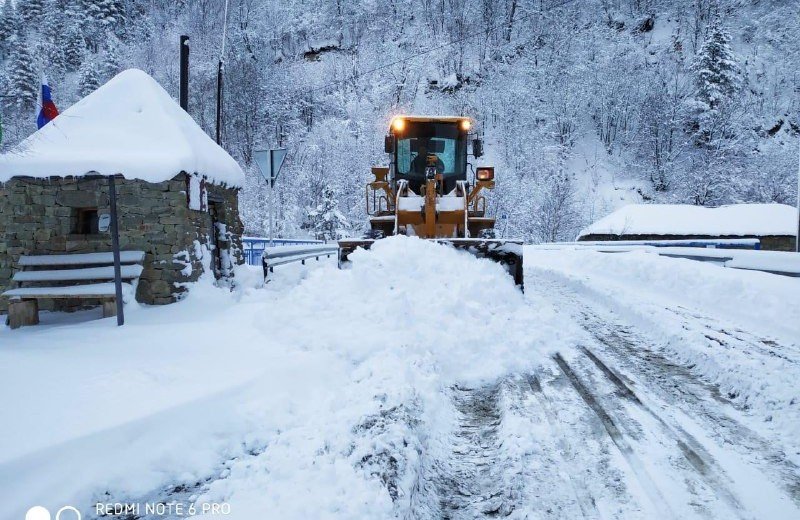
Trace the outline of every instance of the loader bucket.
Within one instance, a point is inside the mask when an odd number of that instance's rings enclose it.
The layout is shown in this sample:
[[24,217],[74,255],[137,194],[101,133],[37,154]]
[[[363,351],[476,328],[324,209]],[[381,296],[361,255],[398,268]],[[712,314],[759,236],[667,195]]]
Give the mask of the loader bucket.
[[[459,249],[463,249],[480,258],[488,258],[503,265],[514,280],[515,284],[524,290],[522,240],[492,239],[450,238],[437,238],[435,239],[425,239],[452,246]],[[338,259],[340,268],[347,262],[350,254],[358,248],[369,249],[376,239],[347,239],[339,241],[339,252]]]

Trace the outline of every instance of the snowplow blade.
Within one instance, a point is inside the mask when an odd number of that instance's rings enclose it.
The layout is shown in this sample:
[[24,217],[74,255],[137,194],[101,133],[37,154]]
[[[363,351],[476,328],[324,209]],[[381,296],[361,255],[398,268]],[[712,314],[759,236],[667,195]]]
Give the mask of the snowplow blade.
[[[504,266],[520,290],[524,288],[522,240],[506,239],[441,238],[424,239],[452,246],[456,248],[465,250],[480,258],[488,258]],[[347,262],[350,254],[358,248],[369,249],[377,239],[346,239],[339,241],[339,254],[338,259],[340,268]]]

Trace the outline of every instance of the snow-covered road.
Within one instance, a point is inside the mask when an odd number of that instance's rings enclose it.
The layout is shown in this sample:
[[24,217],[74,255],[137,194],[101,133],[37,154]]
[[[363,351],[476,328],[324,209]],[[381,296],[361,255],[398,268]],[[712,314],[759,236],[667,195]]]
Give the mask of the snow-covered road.
[[[610,464],[623,475],[624,491],[616,496],[620,481],[594,478],[579,485],[590,489],[580,503],[595,503],[596,510],[581,509],[589,517],[627,517],[640,515],[626,509],[625,503],[649,517],[788,518],[798,514],[800,475],[797,465],[797,386],[785,379],[771,386],[756,379],[777,377],[773,370],[797,371],[797,346],[745,333],[735,325],[671,308],[640,288],[619,304],[588,282],[579,282],[558,272],[562,268],[531,273],[536,281],[536,297],[548,299],[582,325],[586,333],[575,349],[554,356],[554,363],[541,366],[538,387],[544,393],[551,387],[551,401],[557,410],[570,410],[575,402],[560,404],[567,393],[576,393],[585,406],[577,421],[597,423],[590,438],[607,446],[602,450],[622,455],[623,464]],[[692,350],[729,349],[752,360],[763,368],[725,376],[714,384],[710,375],[720,368],[700,367],[699,354],[687,352]],[[580,456],[579,472],[591,469],[592,455]],[[571,424],[575,412],[570,411],[558,422]],[[698,356],[695,363],[680,364],[680,351],[687,360]],[[768,361],[779,356],[780,369]],[[596,467],[609,468],[601,456]],[[619,311],[640,302],[631,312]],[[769,395],[759,395],[759,390],[776,391]],[[776,426],[773,416],[782,416]]]
[[0,388],[5,396],[0,411],[0,503],[11,504],[8,518],[23,518],[28,506],[74,504],[92,519],[96,502],[229,504],[229,518],[799,518],[800,507],[800,280],[636,253],[606,254],[583,251],[526,251],[526,295],[520,294],[499,266],[441,246],[399,236],[379,242],[371,252],[355,252],[351,269],[340,271],[333,265],[282,268],[266,288],[241,288],[231,293],[200,284],[185,301],[165,308],[133,309],[121,330],[107,320],[0,331]]

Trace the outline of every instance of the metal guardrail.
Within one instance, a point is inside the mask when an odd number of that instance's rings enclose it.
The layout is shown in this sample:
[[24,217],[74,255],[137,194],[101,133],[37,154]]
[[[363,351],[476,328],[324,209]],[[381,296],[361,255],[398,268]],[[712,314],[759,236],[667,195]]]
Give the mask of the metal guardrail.
[[299,262],[305,265],[305,260],[313,258],[317,260],[321,257],[329,257],[334,254],[338,254],[338,244],[334,242],[330,244],[323,244],[299,245],[267,248],[263,251],[261,259],[265,279],[274,267],[290,263]]
[[[268,238],[258,237],[242,237],[243,255],[247,264],[256,266],[261,265],[261,260],[264,250],[270,247]],[[299,245],[322,244],[322,241],[309,239],[289,239],[281,238],[272,240],[273,247],[292,245]]]
[[664,257],[679,258],[711,263],[727,268],[756,271],[791,277],[800,277],[800,257],[797,253],[780,251],[749,250],[740,248],[715,248],[703,246],[688,247],[671,245],[658,247],[647,244],[622,244],[618,242],[590,242],[552,243],[527,246],[533,249],[546,250],[561,250],[565,249],[595,251],[602,253],[623,253],[637,251],[647,251]]
[[719,249],[731,249],[760,250],[760,239],[680,239],[678,240],[639,240],[629,241],[617,240],[601,241],[587,241],[569,242],[568,245],[587,246],[602,246],[607,247],[616,246],[620,247],[633,246],[674,247],[685,247]]

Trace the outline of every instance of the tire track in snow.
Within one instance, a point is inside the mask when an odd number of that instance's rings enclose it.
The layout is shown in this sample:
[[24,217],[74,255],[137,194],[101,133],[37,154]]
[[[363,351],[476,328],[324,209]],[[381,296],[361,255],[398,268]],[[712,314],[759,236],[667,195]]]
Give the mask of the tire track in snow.
[[[624,457],[611,439],[600,421],[579,394],[575,392],[566,376],[550,358],[545,358],[546,362],[534,371],[535,381],[532,396],[539,390],[552,415],[551,426],[542,406],[528,405],[529,413],[537,416],[538,421],[547,424],[546,428],[532,428],[533,442],[546,446],[553,446],[547,450],[553,453],[550,465],[537,473],[538,479],[531,486],[538,503],[532,509],[536,519],[544,512],[544,516],[571,519],[583,516],[588,518],[647,519],[657,517],[659,512],[654,508],[627,464]],[[545,502],[554,493],[553,486],[562,495],[571,490],[571,480],[585,506],[585,514],[576,499],[572,508],[549,507]],[[568,462],[564,462],[558,455],[562,455]]]
[[673,440],[686,460],[700,476],[729,507],[735,513],[742,510],[742,506],[724,482],[724,473],[713,458],[696,438],[691,435],[679,425],[671,425],[650,407],[643,403],[637,395],[623,380],[620,376],[588,348],[582,346],[578,349],[589,359],[618,390],[622,396],[630,401],[654,418],[666,435]]
[[666,517],[675,517],[674,513],[658,487],[632,448],[623,435],[616,423],[564,359],[559,352],[552,357],[567,379],[589,408],[593,411],[600,421],[611,439],[625,459],[656,510]]
[[601,518],[596,506],[595,499],[591,494],[577,466],[574,462],[575,450],[568,438],[561,430],[558,419],[555,414],[553,403],[543,391],[541,383],[536,375],[528,374],[525,379],[531,391],[538,401],[552,432],[558,440],[559,456],[567,471],[568,481],[573,494],[584,518]]
[[[785,454],[772,443],[727,413],[724,407],[729,406],[739,409],[736,403],[721,394],[718,387],[702,380],[688,367],[674,363],[651,347],[650,336],[642,335],[628,325],[620,322],[620,316],[594,289],[556,273],[543,271],[537,276],[537,286],[542,297],[571,313],[596,342],[596,346],[619,367],[627,371],[629,376],[617,369],[617,377],[630,388],[634,384],[642,389],[640,401],[650,402],[671,413],[670,423],[674,428],[683,422],[705,437],[706,447],[710,442],[725,451],[734,451],[748,467],[747,472],[762,472],[787,493],[789,498],[796,506],[800,505],[800,469],[786,458]],[[704,318],[682,308],[685,328]],[[768,348],[775,347],[768,339],[764,343]],[[720,478],[724,477],[725,468],[720,467]],[[678,315],[682,312],[667,308]],[[741,465],[736,472],[741,473]]]
[[[714,402],[726,405],[735,405],[714,386],[699,380],[685,367],[672,363],[661,355],[625,336],[626,329],[621,328],[622,334],[598,335],[598,329],[590,327],[586,329],[602,344],[616,361],[630,370],[642,374],[641,379],[649,385],[656,384],[659,396],[669,396],[675,404],[682,408],[688,406],[692,417],[701,418],[706,422],[715,436],[719,436],[725,444],[732,447],[743,446],[749,458],[755,457],[759,467],[768,474],[773,474],[795,503],[800,505],[800,469],[786,459],[784,454],[758,434],[721,411],[709,407],[709,401],[700,397],[705,394],[712,398]],[[602,320],[596,315],[584,311],[584,317],[588,323],[596,323]]]

